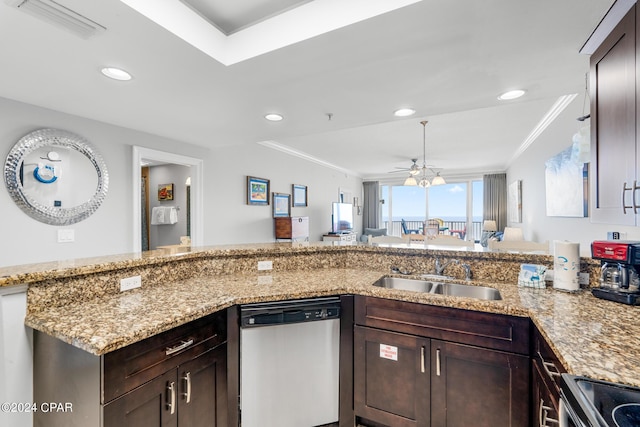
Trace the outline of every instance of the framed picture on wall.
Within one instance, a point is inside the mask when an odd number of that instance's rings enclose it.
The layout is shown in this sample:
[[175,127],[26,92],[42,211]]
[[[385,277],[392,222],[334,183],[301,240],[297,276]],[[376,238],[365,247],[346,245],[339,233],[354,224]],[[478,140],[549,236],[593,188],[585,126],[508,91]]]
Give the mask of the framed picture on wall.
[[269,191],[270,181],[266,179],[249,176],[247,176],[247,204],[252,205],[269,205],[270,201],[269,198]]
[[169,183],[171,184],[162,184],[158,186],[158,201],[172,200],[174,199],[173,192],[174,187],[173,183]]
[[292,193],[293,197],[292,206],[295,207],[304,207],[308,206],[307,191],[307,186],[294,184],[292,186]]
[[273,196],[273,217],[289,217],[291,213],[290,209],[291,205],[290,201],[291,197],[289,194],[279,193],[273,193],[272,198]]

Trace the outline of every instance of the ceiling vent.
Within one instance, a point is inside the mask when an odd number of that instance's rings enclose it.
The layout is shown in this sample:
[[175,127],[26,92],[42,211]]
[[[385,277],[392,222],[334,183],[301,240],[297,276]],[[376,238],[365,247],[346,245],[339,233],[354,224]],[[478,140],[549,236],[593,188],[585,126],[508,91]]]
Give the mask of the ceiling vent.
[[107,29],[101,25],[74,11],[52,0],[5,0],[6,3],[40,19],[65,29],[85,39],[87,39],[98,33],[102,32]]

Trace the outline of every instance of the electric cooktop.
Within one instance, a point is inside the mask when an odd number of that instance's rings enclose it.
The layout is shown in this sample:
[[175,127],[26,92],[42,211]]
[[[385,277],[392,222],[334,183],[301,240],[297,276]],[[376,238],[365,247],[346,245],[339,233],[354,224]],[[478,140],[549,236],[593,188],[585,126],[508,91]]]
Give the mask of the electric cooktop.
[[640,427],[640,388],[596,380],[588,378],[563,374],[561,384],[564,397],[574,413],[585,425],[608,427]]

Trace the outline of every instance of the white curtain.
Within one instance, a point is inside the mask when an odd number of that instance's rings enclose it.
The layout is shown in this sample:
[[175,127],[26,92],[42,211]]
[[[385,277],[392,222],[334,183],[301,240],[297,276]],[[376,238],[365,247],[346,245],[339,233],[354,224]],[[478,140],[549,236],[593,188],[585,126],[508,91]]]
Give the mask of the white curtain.
[[363,208],[363,228],[379,228],[379,208],[380,204],[379,189],[379,181],[371,181],[369,182],[363,182],[364,193]]
[[507,224],[507,184],[505,172],[498,174],[488,174],[483,176],[483,220],[496,220],[497,231],[502,231]]

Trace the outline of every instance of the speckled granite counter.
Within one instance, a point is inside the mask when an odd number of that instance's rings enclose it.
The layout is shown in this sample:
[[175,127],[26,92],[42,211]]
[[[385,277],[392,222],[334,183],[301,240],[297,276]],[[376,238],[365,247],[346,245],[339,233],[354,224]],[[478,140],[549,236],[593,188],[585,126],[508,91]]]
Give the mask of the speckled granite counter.
[[[499,301],[486,301],[385,289],[371,286],[373,282],[388,272],[388,263],[415,266],[421,262],[428,266],[435,256],[446,256],[475,261],[474,271],[481,271],[481,265],[494,269],[497,261],[507,259],[514,262],[549,262],[551,257],[534,255],[529,257],[518,254],[482,254],[434,251],[420,254],[421,258],[410,259],[416,254],[405,249],[316,246],[301,248],[268,245],[228,249],[226,254],[236,258],[236,263],[248,257],[251,268],[220,272],[216,266],[210,266],[189,277],[176,278],[170,274],[172,262],[165,256],[118,261],[110,266],[99,267],[102,272],[110,271],[121,261],[125,269],[132,269],[132,263],[149,264],[163,271],[150,286],[124,293],[113,292],[112,283],[100,283],[101,275],[94,276],[98,267],[86,266],[91,272],[81,280],[62,281],[64,276],[53,272],[42,273],[29,289],[29,310],[25,324],[97,355],[108,352],[232,305],[252,302],[342,294],[358,294],[460,308],[530,317],[550,343],[570,373],[640,386],[640,368],[634,357],[640,350],[640,309],[597,299],[587,291],[571,294],[548,289],[518,288],[513,280],[498,280],[500,276],[472,283],[488,285],[500,289],[503,299]],[[297,255],[265,274],[255,272],[255,259],[265,255],[270,257]],[[199,261],[205,252],[186,254],[197,268],[203,268]],[[299,260],[300,251],[306,252],[307,258]],[[90,283],[91,292],[86,290],[85,282]]]

